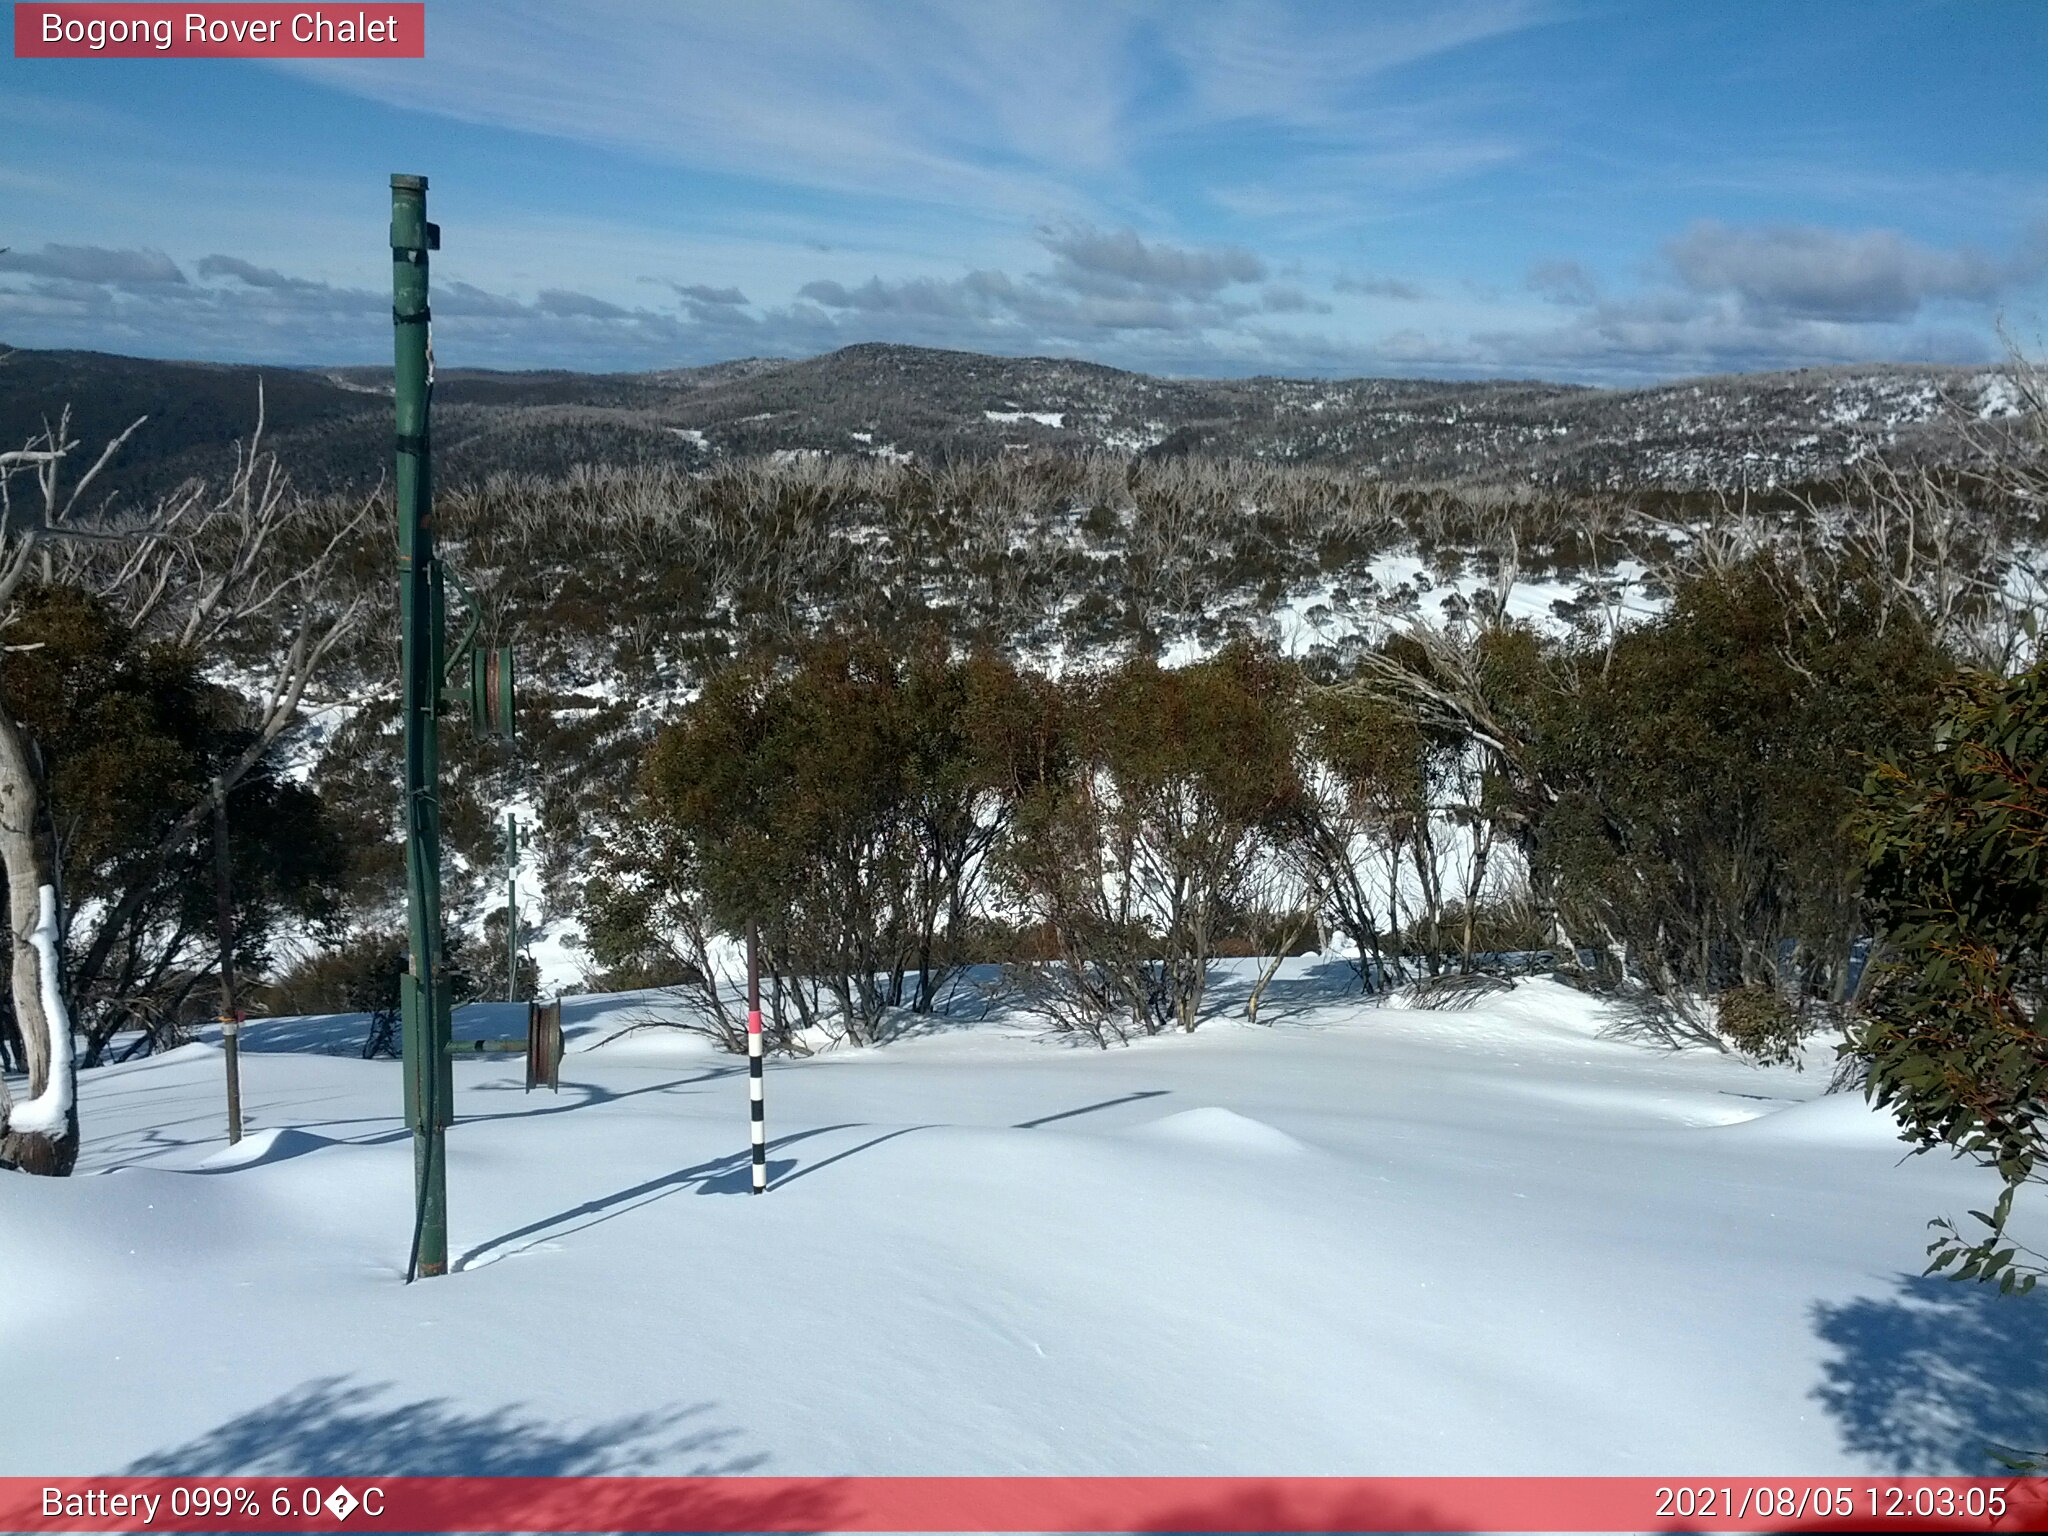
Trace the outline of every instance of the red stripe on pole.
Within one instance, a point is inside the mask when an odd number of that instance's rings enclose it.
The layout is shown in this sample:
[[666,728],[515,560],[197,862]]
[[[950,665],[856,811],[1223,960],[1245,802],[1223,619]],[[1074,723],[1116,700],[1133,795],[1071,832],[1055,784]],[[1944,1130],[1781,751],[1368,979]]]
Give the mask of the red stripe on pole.
[[381,1478],[0,1478],[0,1528],[12,1531],[300,1532],[304,1531],[529,1532],[624,1530],[654,1532],[1281,1532],[2048,1531],[2048,1486],[2019,1479],[1841,1478],[801,1478],[787,1477]]
[[238,0],[233,3],[71,3],[61,0],[46,4],[14,4],[14,51],[16,58],[424,58],[424,5],[420,0],[293,4]]
[[762,1029],[762,1012],[757,1009],[753,1009],[748,1012],[747,1025],[749,1034],[759,1034]]

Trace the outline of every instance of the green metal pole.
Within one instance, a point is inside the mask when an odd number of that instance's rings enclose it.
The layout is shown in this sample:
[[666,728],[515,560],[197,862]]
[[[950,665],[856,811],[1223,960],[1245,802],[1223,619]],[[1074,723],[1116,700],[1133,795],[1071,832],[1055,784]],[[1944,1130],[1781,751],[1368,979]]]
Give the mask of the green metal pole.
[[428,299],[428,251],[438,245],[438,230],[425,220],[426,178],[394,174],[391,179],[396,431],[395,483],[402,634],[406,828],[410,965],[401,982],[405,1102],[414,1137],[416,1192],[414,1235],[406,1278],[447,1273],[445,1130],[451,1120],[452,1072],[446,1050],[451,1033],[450,998],[443,960],[438,803],[438,718],[442,693],[443,602],[434,548],[428,427],[431,368]]

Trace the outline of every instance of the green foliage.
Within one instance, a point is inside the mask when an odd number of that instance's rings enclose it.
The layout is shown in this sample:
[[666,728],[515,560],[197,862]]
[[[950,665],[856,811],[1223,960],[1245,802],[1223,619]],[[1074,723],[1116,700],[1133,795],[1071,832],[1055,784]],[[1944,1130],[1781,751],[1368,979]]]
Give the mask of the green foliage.
[[1383,908],[1378,884],[1362,866],[1365,851],[1383,848],[1394,861],[1428,818],[1429,735],[1380,691],[1351,686],[1304,689],[1299,699],[1297,753],[1301,790],[1288,808],[1279,844],[1303,871],[1335,928],[1355,945],[1361,983],[1371,990],[1389,981],[1386,950],[1401,922],[1393,892]]
[[1866,859],[1866,895],[1885,942],[1862,1003],[1862,1022],[1844,1049],[1868,1059],[1870,1096],[1894,1111],[1918,1149],[1945,1146],[1995,1169],[2005,1187],[1992,1211],[1970,1213],[1987,1235],[1967,1243],[1954,1223],[1937,1222],[1931,1269],[2026,1290],[2041,1271],[2018,1266],[2004,1232],[2015,1190],[2036,1178],[2048,1108],[2048,750],[2048,661],[2015,678],[1969,675],[1947,691],[1938,723],[1917,748],[1885,758],[1869,775],[1850,826]]
[[[754,923],[776,971],[830,990],[854,1039],[871,1039],[888,1007],[928,1009],[954,956],[983,858],[1008,812],[1000,789],[1032,770],[1012,758],[1028,744],[1029,704],[1014,668],[991,656],[952,657],[940,637],[931,634],[897,650],[873,636],[809,644],[787,666],[765,656],[726,670],[656,740],[642,769],[641,803],[672,840],[658,861],[699,891],[710,924],[735,935]],[[816,1008],[801,984],[789,995],[806,1023]]]
[[[597,969],[588,980],[595,990],[606,992],[680,986],[704,982],[703,969],[678,951],[670,936],[687,915],[689,888],[673,878],[659,882],[656,860],[646,860],[645,850],[614,847],[605,872],[588,878],[582,890],[578,910],[581,934]],[[646,862],[628,871],[636,855]],[[664,896],[684,906],[678,911]]]
[[[483,925],[484,943],[475,967],[480,998],[505,1001],[507,931],[508,925],[507,908],[502,904],[486,912]],[[532,954],[522,949],[515,962],[513,978],[513,1001],[530,1001],[540,996],[540,975],[537,963]]]
[[1296,676],[1289,665],[1249,645],[1238,642],[1214,657],[1169,670],[1142,656],[1111,674],[1095,692],[1088,722],[1099,765],[1107,772],[1131,818],[1152,828],[1175,862],[1199,863],[1216,859],[1246,831],[1270,821],[1296,792],[1292,704]]
[[1750,1058],[1764,1065],[1791,1065],[1797,1061],[1800,1044],[1808,1029],[1807,1022],[1775,987],[1745,986],[1726,989],[1715,998],[1715,1026],[1722,1039]]
[[[96,907],[115,927],[99,970],[79,979],[73,1009],[87,1038],[86,1065],[96,1063],[114,1032],[135,1024],[156,1031],[174,1026],[199,1004],[194,994],[217,970],[214,822],[204,819],[197,834],[167,843],[180,816],[209,796],[212,778],[252,740],[243,699],[202,677],[197,658],[175,647],[142,643],[98,598],[69,587],[31,590],[17,598],[8,662],[0,690],[33,747],[44,785],[48,824],[39,830],[55,847],[68,910]],[[341,834],[314,789],[284,777],[274,755],[246,774],[228,795],[229,854],[238,969],[247,976],[262,970],[282,922],[289,918],[318,930],[334,920],[347,855]]]
[[[1445,932],[1463,933],[1469,918],[1475,962],[1493,969],[1513,969],[1515,964],[1505,957],[1522,956],[1546,950],[1550,938],[1541,917],[1524,895],[1483,899],[1469,905],[1456,898],[1445,903],[1439,925]],[[1418,937],[1413,926],[1400,937],[1411,951]]]
[[1842,829],[1863,761],[1925,729],[1948,664],[1920,626],[1895,613],[1887,623],[1875,592],[1856,588],[1816,592],[1768,555],[1682,583],[1665,619],[1625,630],[1608,652],[1583,645],[1564,660],[1558,686],[1527,699],[1532,765],[1550,797],[1533,830],[1533,861],[1575,934],[1622,949],[1631,973],[1667,999],[1781,985],[1782,956],[1796,945],[1792,988],[1802,993],[1837,991],[1861,926],[1854,859]]
[[310,956],[290,967],[265,989],[266,1011],[281,1014],[320,1014],[362,1012],[395,1012],[399,1006],[400,981],[408,966],[408,943],[403,932],[367,933]]
[[[409,941],[404,931],[388,930],[361,933],[310,955],[289,967],[258,994],[266,1011],[275,1014],[320,1014],[360,1012],[395,1015],[400,1005],[400,982],[409,965]],[[502,969],[495,989],[476,978],[474,960],[460,934],[450,931],[444,951],[444,968],[451,981],[453,1002],[457,1005],[502,994]]]
[[1022,792],[1015,832],[1001,858],[1004,888],[1055,939],[1061,960],[1042,999],[1057,1023],[1097,1038],[1173,1026],[1192,1031],[1201,1017],[1209,964],[1242,917],[1248,884],[1265,841],[1292,825],[1303,791],[1297,764],[1298,669],[1249,645],[1237,644],[1208,659],[1169,671],[1142,654],[1104,677],[1040,686],[1047,773]]

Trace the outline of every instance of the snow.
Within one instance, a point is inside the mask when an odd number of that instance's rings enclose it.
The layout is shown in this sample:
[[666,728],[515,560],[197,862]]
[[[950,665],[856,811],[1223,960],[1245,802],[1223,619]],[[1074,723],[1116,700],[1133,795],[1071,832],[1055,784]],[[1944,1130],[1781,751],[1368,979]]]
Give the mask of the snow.
[[198,1166],[206,1170],[224,1170],[280,1161],[334,1145],[333,1139],[288,1127],[278,1127],[256,1132],[205,1157]]
[[584,946],[582,933],[571,920],[559,919],[535,927],[529,926],[522,930],[522,950],[535,961],[541,996],[552,997],[583,985],[585,976],[596,969],[594,959]]
[[1723,1129],[1742,1138],[1771,1142],[1796,1142],[1818,1145],[1898,1149],[1898,1127],[1889,1114],[1873,1107],[1860,1095],[1836,1094],[1814,1101],[1734,1119]]
[[1302,1143],[1271,1126],[1221,1107],[1208,1106],[1182,1111],[1139,1127],[1135,1134],[1203,1150],[1262,1155],[1294,1155],[1308,1150]]
[[[1498,599],[1498,580],[1468,561],[1448,576],[1412,548],[1386,551],[1374,557],[1360,574],[1296,587],[1270,608],[1270,634],[1285,655],[1300,656],[1360,633],[1375,634],[1419,620],[1437,625]],[[1604,564],[1596,574],[1563,579],[1537,579],[1518,574],[1507,592],[1504,615],[1546,634],[1565,635],[1573,628],[1560,614],[1560,607],[1590,604],[1590,617],[1600,629],[1656,617],[1666,604],[1645,594],[1649,570],[1638,560],[1622,559]],[[1213,648],[1198,635],[1183,635],[1167,648],[1166,663],[1179,666],[1200,659]]]
[[1105,449],[1116,452],[1139,453],[1164,441],[1170,430],[1166,422],[1148,419],[1141,428],[1106,428],[1098,433],[1098,440]]
[[[1987,1176],[1955,1161],[1902,1157],[1889,1125],[1854,1097],[1822,1098],[1828,1050],[1817,1042],[1804,1073],[1625,1039],[1604,1004],[1554,982],[1529,981],[1463,1010],[1373,1006],[1353,995],[1343,962],[1309,955],[1285,963],[1251,1026],[1239,1017],[1255,962],[1218,967],[1219,1018],[1107,1052],[1047,1037],[1038,1018],[962,987],[956,1017],[911,1021],[893,1044],[769,1065],[770,1193],[748,1197],[745,1063],[678,1029],[626,1027],[680,1013],[673,994],[566,998],[562,1092],[525,1094],[518,1059],[461,1061],[448,1150],[452,1276],[402,1285],[413,1167],[396,1062],[358,1059],[361,1018],[256,1021],[243,1032],[244,1143],[224,1149],[220,1053],[212,1040],[83,1076],[81,1177],[0,1179],[9,1286],[0,1305],[0,1375],[63,1385],[0,1436],[0,1473],[623,1472],[1221,1474],[1609,1473],[1708,1476],[1990,1471],[1986,1443],[2034,1444],[2048,1404],[2036,1303],[1918,1280],[1927,1218],[1987,1204]],[[458,1035],[504,1034],[520,1011],[461,1009]]]
[[2025,403],[2022,393],[2012,378],[2004,375],[1993,375],[1980,381],[1980,402],[1977,414],[1979,418],[1987,420],[2015,416],[2023,414]]
[[1028,420],[1050,428],[1064,428],[1066,412],[995,411],[986,409],[983,414],[988,421],[1012,425]]
[[39,888],[38,921],[27,940],[37,954],[43,1012],[50,1034],[48,1077],[41,1094],[7,1111],[6,1126],[11,1131],[49,1136],[62,1135],[72,1107],[74,1075],[72,1069],[73,1040],[69,1017],[58,983],[56,943],[59,930],[54,886],[44,885]]

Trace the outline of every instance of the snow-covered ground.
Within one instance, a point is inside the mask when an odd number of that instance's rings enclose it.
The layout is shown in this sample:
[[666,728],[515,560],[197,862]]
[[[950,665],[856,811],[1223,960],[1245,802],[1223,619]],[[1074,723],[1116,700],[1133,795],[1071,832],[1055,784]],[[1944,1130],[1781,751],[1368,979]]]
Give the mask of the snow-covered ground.
[[[359,1019],[260,1022],[243,1056],[249,1139],[223,1146],[220,1051],[208,1043],[85,1075],[82,1177],[0,1177],[0,1384],[20,1403],[0,1441],[0,1473],[114,1472],[1443,1473],[1815,1474],[1992,1470],[1987,1443],[2040,1445],[2048,1429],[2039,1304],[1918,1279],[1926,1218],[1988,1203],[1985,1176],[1952,1162],[1912,1158],[1857,1096],[1824,1097],[1823,1052],[1803,1074],[1619,1039],[1601,1005],[1547,980],[1458,1012],[1370,1006],[1347,996],[1341,961],[1290,961],[1254,1027],[1232,1017],[1107,1053],[1043,1038],[1028,1018],[964,999],[960,1016],[882,1046],[769,1067],[770,1194],[748,1196],[744,1065],[675,1030],[617,1031],[661,1008],[658,997],[569,998],[562,1092],[524,1094],[517,1061],[457,1064],[458,1121],[449,1137],[452,1276],[403,1286],[412,1165],[395,1062],[356,1059]],[[459,1014],[458,1034],[507,1033],[503,1008]]]
[[983,410],[984,419],[993,422],[1012,425],[1028,420],[1049,428],[1060,428],[1064,426],[1065,412],[1012,410],[1007,411]]

